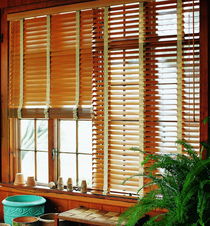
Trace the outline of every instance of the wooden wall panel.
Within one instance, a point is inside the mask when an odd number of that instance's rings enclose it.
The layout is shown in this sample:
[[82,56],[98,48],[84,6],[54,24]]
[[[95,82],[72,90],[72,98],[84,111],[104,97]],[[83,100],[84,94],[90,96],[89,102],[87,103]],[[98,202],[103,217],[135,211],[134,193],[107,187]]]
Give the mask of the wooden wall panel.
[[[208,124],[204,124],[203,121],[207,116],[210,116],[210,91],[209,87],[210,75],[210,59],[209,55],[210,49],[209,39],[210,23],[210,4],[209,0],[203,0],[201,1],[200,10],[200,54],[201,58],[200,63],[200,78],[201,82],[200,87],[200,115],[201,113],[200,122],[200,141],[202,142],[206,142],[206,141],[210,142],[210,123]],[[206,158],[206,152],[203,152],[203,158]]]
[[68,200],[56,198],[52,198],[48,197],[46,198],[47,202],[45,203],[47,203],[46,207],[45,211],[46,209],[46,212],[62,212],[69,209],[68,206]]
[[[2,15],[2,10],[0,5],[0,34],[1,36],[2,32],[1,26],[2,27],[1,21]],[[1,61],[1,51],[2,45],[0,42],[0,63]],[[0,166],[0,177],[1,179],[2,170]],[[0,114],[0,126],[1,128],[1,120],[2,116]],[[1,76],[1,62],[0,64],[0,78]],[[2,136],[2,132],[0,128],[0,137]],[[1,90],[1,79],[0,81],[0,92]],[[0,153],[0,155],[0,162],[1,164],[1,159],[2,157]],[[0,110],[2,108],[1,105],[1,100],[0,103]],[[0,144],[1,146],[1,142]]]
[[71,209],[76,208],[81,206],[85,207],[90,208],[90,203],[86,202],[78,201],[69,201],[69,205],[68,208]]
[[1,168],[1,181],[8,182],[9,182],[10,169],[9,160],[10,156],[9,155],[9,122],[7,116],[6,118],[8,111],[8,97],[7,92],[8,92],[7,88],[8,82],[8,27],[7,16],[6,12],[2,10],[1,17],[1,32],[3,36],[3,40],[1,43],[1,64],[0,68],[1,78],[1,87],[0,85],[1,93],[1,125],[1,129],[0,127],[1,133],[1,162],[0,160]]
[[6,8],[7,6],[7,0],[0,0],[0,8]]
[[[5,191],[4,192],[0,192],[0,202],[1,204],[2,200],[4,200],[8,195],[9,197],[9,193]],[[3,206],[4,205],[0,204],[0,219],[1,221],[3,218]]]
[[[2,200],[8,196],[28,194],[31,195],[39,195],[45,197],[47,201],[46,204],[45,212],[60,212],[82,206],[89,208],[97,209],[102,210],[118,212],[123,212],[129,207],[135,204],[135,200],[128,202],[128,200],[124,201],[120,201],[104,199],[100,198],[93,198],[82,196],[78,196],[63,194],[59,194],[52,192],[48,192],[42,193],[44,192],[30,189],[27,190],[26,188],[22,189],[17,187],[8,187],[0,186],[0,202],[1,204]],[[3,207],[0,203],[0,222],[3,218]]]
[[32,5],[45,4],[46,7],[50,5],[54,5],[71,4],[77,2],[83,2],[86,0],[7,0],[7,7],[15,7],[23,5],[27,6],[28,5]]
[[120,207],[119,206],[115,206],[103,205],[102,208],[102,210],[107,211],[120,212]]
[[83,2],[92,1],[94,0],[0,0],[0,8],[7,8],[15,12],[28,10],[44,8],[49,7],[59,6],[61,5],[78,3]]

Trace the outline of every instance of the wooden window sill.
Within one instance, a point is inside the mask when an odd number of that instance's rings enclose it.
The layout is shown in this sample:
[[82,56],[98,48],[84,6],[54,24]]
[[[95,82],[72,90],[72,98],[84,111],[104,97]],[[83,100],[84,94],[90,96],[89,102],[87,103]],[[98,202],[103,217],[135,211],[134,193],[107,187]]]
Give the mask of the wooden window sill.
[[68,200],[83,202],[97,203],[97,204],[118,206],[122,207],[127,208],[135,204],[137,200],[137,197],[125,197],[113,195],[109,195],[97,194],[89,192],[85,193],[78,192],[76,191],[70,192],[64,189],[64,190],[51,189],[47,187],[41,186],[32,187],[26,186],[16,186],[12,184],[4,183],[0,183],[0,191],[11,192],[22,194],[34,194],[43,196],[47,198],[59,198],[63,199]]

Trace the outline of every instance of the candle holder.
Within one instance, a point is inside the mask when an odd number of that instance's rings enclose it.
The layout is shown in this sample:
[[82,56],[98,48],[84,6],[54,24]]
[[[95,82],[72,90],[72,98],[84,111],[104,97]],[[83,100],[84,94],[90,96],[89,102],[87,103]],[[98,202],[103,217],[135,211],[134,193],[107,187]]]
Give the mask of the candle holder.
[[63,178],[61,177],[59,177],[57,183],[57,189],[59,190],[63,190],[64,189]]
[[87,191],[87,185],[86,180],[82,180],[81,185],[81,193],[86,193]]
[[72,178],[68,178],[67,183],[67,191],[73,191]]

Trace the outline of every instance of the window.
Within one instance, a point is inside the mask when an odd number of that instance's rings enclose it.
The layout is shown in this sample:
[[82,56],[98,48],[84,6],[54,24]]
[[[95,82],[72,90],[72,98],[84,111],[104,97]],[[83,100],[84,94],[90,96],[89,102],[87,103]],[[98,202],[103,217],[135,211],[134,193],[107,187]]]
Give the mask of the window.
[[[58,176],[62,176],[66,181],[69,176],[73,178],[74,185],[80,185],[81,180],[86,179],[90,188],[101,191],[107,194],[115,192],[125,194],[137,193],[138,187],[149,181],[135,176],[123,184],[124,180],[133,175],[147,171],[139,163],[146,155],[130,150],[131,147],[138,147],[147,153],[174,153],[181,152],[182,148],[174,143],[178,139],[184,139],[192,145],[195,149],[199,150],[199,122],[200,118],[199,107],[200,80],[199,73],[199,0],[170,1],[158,0],[156,1],[143,1],[124,4],[97,7],[97,3],[93,8],[60,12],[50,15],[39,15],[22,18],[10,19],[10,27],[9,116],[11,120],[11,131],[16,120],[20,123],[17,130],[11,133],[11,141],[19,137],[18,155],[20,160],[19,169],[26,175],[33,174],[40,183],[47,183],[51,180],[57,180]],[[28,170],[29,161],[32,167]]]
[[82,180],[86,180],[88,186],[92,186],[92,121],[79,121],[77,124],[75,121],[65,120],[59,120],[59,139],[58,143],[59,145],[58,152],[60,160],[60,174],[66,182],[69,176],[73,179],[73,184],[81,184]]
[[28,119],[24,120],[20,120],[20,158],[21,170],[24,174],[26,176],[34,175],[38,181],[43,183],[47,181],[48,181],[48,124],[47,120],[33,120]]

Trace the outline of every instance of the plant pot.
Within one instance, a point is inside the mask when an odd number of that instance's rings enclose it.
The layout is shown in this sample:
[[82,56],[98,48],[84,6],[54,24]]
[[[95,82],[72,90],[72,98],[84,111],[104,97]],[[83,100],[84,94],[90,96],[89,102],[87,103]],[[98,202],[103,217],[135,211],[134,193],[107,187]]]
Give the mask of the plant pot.
[[[59,213],[46,213],[48,214],[44,214],[39,217],[39,225],[42,226],[54,226],[55,222],[55,216]],[[68,222],[60,219],[59,220],[59,226],[62,226],[67,225],[66,223]]]
[[38,226],[39,224],[39,219],[37,217],[29,216],[26,216],[22,217],[18,217],[13,219],[12,225],[15,226]]
[[12,224],[12,221],[14,218],[26,216],[39,216],[43,214],[44,212],[44,205],[46,201],[43,197],[39,196],[31,195],[17,195],[15,196],[10,196],[3,200],[2,202],[4,206],[4,222],[10,224]]

